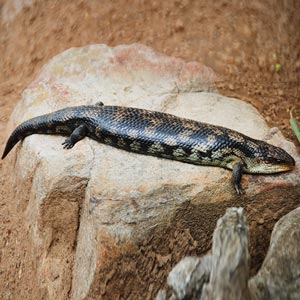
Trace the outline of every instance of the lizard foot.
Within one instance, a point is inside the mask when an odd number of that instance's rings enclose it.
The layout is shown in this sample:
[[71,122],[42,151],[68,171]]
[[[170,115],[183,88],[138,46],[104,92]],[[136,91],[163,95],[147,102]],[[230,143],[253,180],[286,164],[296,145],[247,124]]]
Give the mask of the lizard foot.
[[69,149],[74,148],[72,147],[76,144],[72,142],[70,138],[68,138],[61,144],[63,145],[63,149]]
[[238,195],[242,195],[246,193],[244,191],[241,187],[240,184],[235,184],[234,187]]

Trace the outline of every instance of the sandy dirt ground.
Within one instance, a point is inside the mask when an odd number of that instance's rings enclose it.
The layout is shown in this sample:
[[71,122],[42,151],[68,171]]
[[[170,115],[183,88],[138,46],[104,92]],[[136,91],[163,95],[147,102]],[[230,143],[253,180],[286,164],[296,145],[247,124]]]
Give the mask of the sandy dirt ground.
[[[88,44],[103,43],[113,46],[121,44],[140,43],[147,45],[163,53],[189,60],[196,60],[210,66],[219,74],[221,79],[218,83],[220,93],[242,99],[253,104],[266,119],[270,126],[279,127],[287,137],[296,142],[289,125],[289,111],[294,106],[299,117],[300,101],[300,2],[296,0],[280,1],[269,0],[263,1],[224,1],[193,1],[189,0],[155,1],[127,1],[123,0],[83,1],[79,0],[67,1],[23,1],[28,4],[16,14],[15,9],[22,1],[10,1],[0,0],[0,124],[0,151],[2,151],[8,134],[5,129],[10,115],[22,92],[34,78],[41,68],[49,59],[68,48],[84,46]],[[10,168],[5,161],[0,163],[0,287],[1,299],[15,299],[14,292],[18,287],[22,271],[21,266],[34,269],[34,262],[31,266],[25,263],[27,258],[26,241],[22,240],[23,232],[22,213],[14,204],[13,189],[17,189],[9,172]],[[257,246],[252,264],[252,272],[258,269],[266,252],[272,227],[263,230],[266,235],[261,244]],[[34,288],[34,282],[29,282],[24,299],[33,299],[27,297]],[[276,69],[276,64],[280,64],[280,70]]]

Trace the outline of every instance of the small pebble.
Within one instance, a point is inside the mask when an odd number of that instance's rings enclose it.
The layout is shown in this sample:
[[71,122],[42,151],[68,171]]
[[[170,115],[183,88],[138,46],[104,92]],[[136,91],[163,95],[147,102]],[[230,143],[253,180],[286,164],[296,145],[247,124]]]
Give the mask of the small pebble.
[[229,84],[229,86],[228,86],[230,90],[234,90],[234,85],[233,84]]
[[265,56],[261,55],[258,57],[258,61],[257,63],[260,69],[266,68],[264,67],[267,66],[267,64]]
[[283,90],[279,89],[278,91],[278,95],[281,96],[285,95],[284,94]]
[[184,29],[184,25],[182,21],[183,20],[178,19],[175,24],[175,31],[177,32],[185,30]]
[[261,218],[257,220],[257,224],[261,225],[264,224],[264,220],[265,219]]

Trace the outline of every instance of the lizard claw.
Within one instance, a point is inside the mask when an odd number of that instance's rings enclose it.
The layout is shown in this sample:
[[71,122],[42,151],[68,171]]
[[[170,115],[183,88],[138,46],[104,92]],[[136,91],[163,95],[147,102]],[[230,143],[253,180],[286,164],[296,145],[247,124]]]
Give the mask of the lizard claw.
[[234,187],[238,195],[242,195],[246,192],[244,192],[240,185],[236,184],[235,183]]
[[71,140],[72,139],[68,138],[61,144],[63,145],[63,149],[69,149],[73,148],[74,144],[75,145]]

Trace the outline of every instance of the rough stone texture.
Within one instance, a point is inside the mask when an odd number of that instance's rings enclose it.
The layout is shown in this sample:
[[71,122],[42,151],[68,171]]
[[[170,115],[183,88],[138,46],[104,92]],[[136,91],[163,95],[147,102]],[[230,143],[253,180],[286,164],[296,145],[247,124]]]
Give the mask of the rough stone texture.
[[242,208],[229,208],[224,216],[218,220],[216,228],[213,236],[212,259],[211,257],[212,265],[209,283],[205,284],[202,291],[201,300],[224,300],[228,299],[235,300],[245,300],[250,299],[248,287],[249,271],[248,235],[248,229],[246,223],[246,219]]
[[[181,300],[186,299],[217,300],[224,299],[278,300],[286,299],[295,300],[300,299],[300,211],[299,207],[283,217],[277,222],[273,230],[269,249],[262,266],[257,275],[249,279],[248,231],[244,214],[242,208],[229,208],[224,216],[218,220],[216,229],[214,230],[212,253],[201,258],[193,257],[185,257],[173,268],[168,277],[168,284],[172,289],[171,299]],[[157,296],[157,300],[167,300],[167,294],[165,290],[160,290]]]
[[187,299],[199,299],[199,295],[201,295],[203,285],[209,281],[211,270],[211,255],[207,255],[202,258],[192,257],[186,257],[181,260],[171,271],[168,276],[168,284],[172,289],[174,293],[176,299],[180,300]]
[[[38,77],[23,94],[22,99],[15,109],[9,125],[8,132],[21,122],[31,117],[69,106],[95,103],[101,100],[106,104],[131,106],[162,111],[235,129],[256,138],[264,139],[284,148],[295,157],[298,164],[294,172],[273,176],[245,176],[243,182],[246,192],[246,196],[238,197],[231,186],[231,173],[219,168],[197,166],[124,152],[85,138],[71,150],[63,150],[61,144],[63,137],[35,135],[29,137],[9,155],[19,192],[16,196],[16,203],[25,214],[28,221],[27,238],[32,241],[32,255],[37,266],[36,279],[40,287],[40,295],[46,298],[65,299],[71,294],[73,299],[124,299],[153,298],[170,268],[184,255],[205,253],[210,247],[211,235],[217,219],[223,214],[226,207],[251,203],[251,207],[259,211],[261,206],[275,211],[279,216],[284,213],[281,204],[288,198],[292,207],[299,204],[299,158],[293,145],[285,140],[277,130],[270,131],[266,124],[253,107],[241,101],[224,97],[214,93],[213,82],[216,78],[212,70],[200,64],[163,56],[142,45],[120,46],[112,49],[104,45],[95,45],[86,47],[70,49],[52,59],[43,69]],[[269,202],[261,201],[267,198]]]
[[[184,257],[172,270],[168,276],[168,284],[172,291],[172,295],[170,299],[181,300],[187,299],[190,300],[228,300],[246,300],[251,298],[248,290],[249,268],[248,237],[248,229],[244,213],[243,208],[229,208],[223,217],[218,220],[216,228],[213,235],[212,249],[212,253],[201,258],[193,257]],[[161,289],[157,296],[166,299],[166,293]]]
[[272,233],[269,251],[258,274],[249,281],[249,286],[254,299],[267,300],[277,300],[286,299],[293,300],[300,299],[300,208],[297,208],[283,217],[276,224]]
[[31,6],[33,1],[31,0],[12,0],[8,1],[4,1],[6,2],[2,3],[1,12],[1,21],[4,23],[8,22],[13,21],[18,14],[19,13],[20,13],[23,8]]

